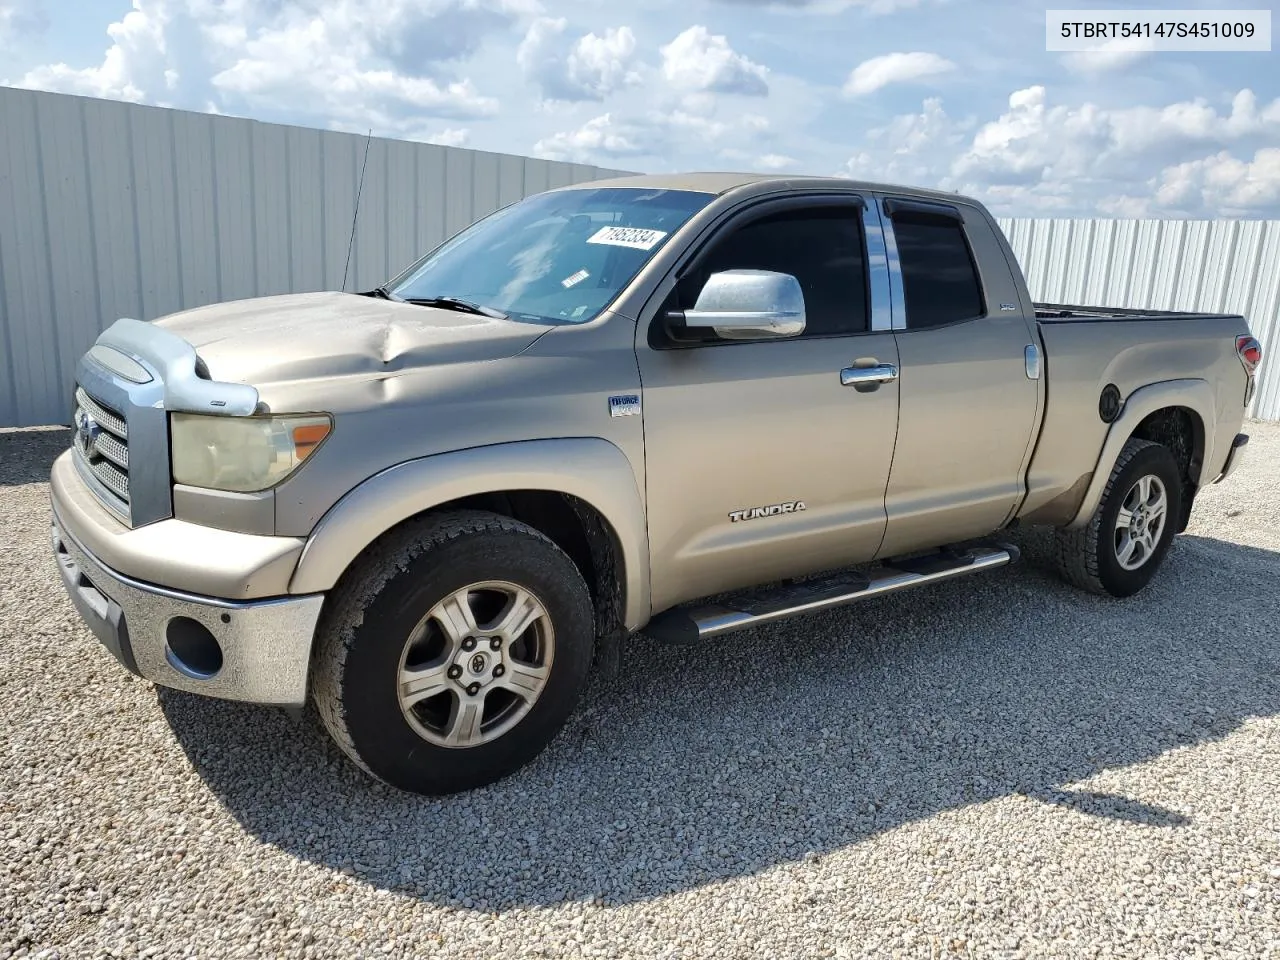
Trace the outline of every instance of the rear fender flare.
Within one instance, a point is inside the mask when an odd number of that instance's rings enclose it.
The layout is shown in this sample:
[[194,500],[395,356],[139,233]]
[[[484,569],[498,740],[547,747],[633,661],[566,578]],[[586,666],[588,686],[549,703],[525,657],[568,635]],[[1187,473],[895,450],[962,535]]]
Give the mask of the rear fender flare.
[[1214,434],[1217,421],[1214,391],[1206,380],[1189,378],[1159,382],[1142,387],[1132,392],[1125,400],[1118,417],[1110,426],[1091,480],[1077,513],[1067,527],[1071,529],[1086,526],[1100,502],[1107,482],[1124,445],[1145,418],[1158,410],[1169,407],[1182,407],[1190,409],[1200,418],[1203,429],[1204,445],[1198,471],[1193,469],[1192,482],[1202,486],[1206,464],[1214,463]]
[[540,490],[572,495],[593,507],[613,529],[622,552],[625,597],[624,618],[628,630],[639,630],[650,614],[649,552],[644,508],[630,460],[617,446],[600,438],[560,438],[491,445],[424,457],[393,466],[364,481],[348,493],[323,516],[307,540],[290,583],[290,594],[305,594],[330,590],[360,553],[377,538],[401,522],[427,510],[467,496],[516,490]]

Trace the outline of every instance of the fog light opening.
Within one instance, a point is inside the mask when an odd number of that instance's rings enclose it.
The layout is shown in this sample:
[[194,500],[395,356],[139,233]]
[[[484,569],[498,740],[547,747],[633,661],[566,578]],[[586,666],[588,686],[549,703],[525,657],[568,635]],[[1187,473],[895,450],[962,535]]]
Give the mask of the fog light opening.
[[166,629],[166,657],[171,666],[183,674],[194,679],[205,680],[212,678],[219,672],[223,664],[223,653],[215,638],[208,628],[194,619],[180,616],[170,620]]

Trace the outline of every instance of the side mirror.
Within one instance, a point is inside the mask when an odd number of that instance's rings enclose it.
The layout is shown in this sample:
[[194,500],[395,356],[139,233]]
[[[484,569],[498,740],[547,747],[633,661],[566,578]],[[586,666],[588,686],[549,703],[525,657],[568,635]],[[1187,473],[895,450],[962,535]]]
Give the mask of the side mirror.
[[792,275],[763,270],[737,269],[712,274],[703,286],[694,308],[683,312],[683,326],[692,329],[710,329],[719,337],[732,340],[749,340],[794,337],[804,332],[806,321],[804,297],[798,280]]

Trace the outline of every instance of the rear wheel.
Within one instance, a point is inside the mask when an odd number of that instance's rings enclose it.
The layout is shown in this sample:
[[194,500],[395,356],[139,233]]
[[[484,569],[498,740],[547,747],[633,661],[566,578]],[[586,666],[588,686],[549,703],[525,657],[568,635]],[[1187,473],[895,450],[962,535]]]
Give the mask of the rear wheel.
[[366,771],[397,787],[417,793],[442,794],[473,788],[504,777],[533,759],[557,734],[578,700],[590,663],[594,639],[590,599],[580,571],[558,547],[535,529],[501,516],[475,511],[461,511],[416,522],[374,549],[338,588],[323,624],[314,671],[313,695],[322,721],[339,746]]
[[1124,446],[1109,479],[1100,502],[1089,522],[1079,529],[1057,530],[1057,566],[1066,581],[1092,592],[1119,597],[1131,596],[1147,585],[1168,553],[1182,509],[1182,483],[1178,463],[1168,448],[1149,441],[1131,438]]

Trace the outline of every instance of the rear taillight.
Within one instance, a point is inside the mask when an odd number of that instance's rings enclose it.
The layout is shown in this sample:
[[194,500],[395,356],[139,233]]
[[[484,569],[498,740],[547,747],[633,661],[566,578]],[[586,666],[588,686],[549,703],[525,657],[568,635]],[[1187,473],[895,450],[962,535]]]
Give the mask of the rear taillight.
[[1253,336],[1244,335],[1236,337],[1236,349],[1243,365],[1251,377],[1255,373],[1262,359],[1262,348],[1260,344]]
[[1247,375],[1246,389],[1243,403],[1247,407],[1253,398],[1256,382],[1255,377],[1256,371],[1262,360],[1262,348],[1259,342],[1251,335],[1242,335],[1236,337],[1236,347],[1238,355]]

